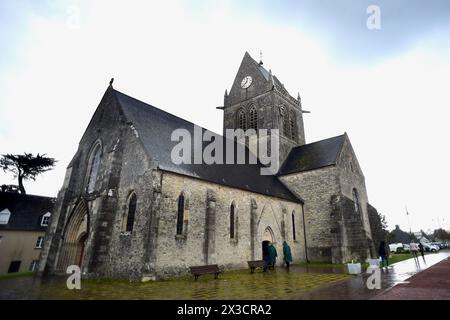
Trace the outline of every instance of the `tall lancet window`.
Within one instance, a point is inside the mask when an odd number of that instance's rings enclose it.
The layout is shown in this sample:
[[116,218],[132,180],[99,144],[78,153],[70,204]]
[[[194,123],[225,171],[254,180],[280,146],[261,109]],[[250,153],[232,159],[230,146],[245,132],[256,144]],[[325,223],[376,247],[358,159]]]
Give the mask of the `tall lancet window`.
[[289,138],[291,137],[291,133],[289,120],[289,116],[284,107],[283,106],[280,108],[281,122],[282,120],[283,133],[285,137]]
[[95,189],[98,173],[100,165],[101,155],[101,148],[100,144],[97,144],[94,149],[91,153],[90,162],[88,183],[87,186],[87,191],[88,193],[92,193]]
[[354,188],[352,192],[353,196],[354,208],[355,212],[358,213],[360,208],[359,203],[359,199],[357,190]]
[[294,242],[296,239],[296,232],[295,217],[295,212],[292,212],[291,219],[292,217],[292,223],[293,237]]
[[249,115],[249,129],[252,129],[257,130],[257,121],[258,119],[257,110],[255,106],[253,106],[250,108]]
[[296,140],[297,135],[296,124],[296,118],[294,112],[291,112],[289,118],[290,131],[291,137],[292,140]]
[[235,237],[235,206],[233,202],[230,207],[230,239],[234,239]]
[[245,130],[247,130],[247,119],[245,111],[242,109],[240,109],[238,113],[238,118],[239,128]]
[[183,233],[184,212],[185,199],[183,194],[181,194],[178,199],[178,203],[177,220],[176,231],[177,235],[182,235]]
[[137,203],[137,198],[135,193],[133,192],[129,200],[128,207],[128,211],[126,223],[126,230],[124,231],[131,232],[133,229],[135,219],[135,215]]

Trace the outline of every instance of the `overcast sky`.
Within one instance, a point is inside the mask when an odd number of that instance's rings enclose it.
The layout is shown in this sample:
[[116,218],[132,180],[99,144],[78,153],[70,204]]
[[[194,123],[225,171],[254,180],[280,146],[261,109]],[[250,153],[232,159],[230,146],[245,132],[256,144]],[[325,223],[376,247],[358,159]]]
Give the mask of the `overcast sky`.
[[[65,169],[77,149],[78,143],[112,76],[116,89],[218,133],[222,133],[222,112],[214,107],[223,105],[223,93],[231,84],[246,50],[257,60],[262,49],[264,66],[273,71],[294,97],[300,91],[305,109],[313,112],[305,116],[306,140],[312,142],[347,132],[365,175],[370,203],[386,216],[391,229],[397,224],[404,230],[409,230],[405,207],[410,211],[411,229],[450,228],[449,198],[450,192],[449,108],[450,46],[450,1],[377,0],[279,1],[87,1],[0,1],[0,153],[45,153],[58,159],[57,168],[25,184],[28,193],[55,196],[62,185]],[[381,11],[381,30],[368,30],[366,23],[370,15],[366,11],[370,4],[378,5]],[[11,175],[0,172],[0,184],[15,183]]]

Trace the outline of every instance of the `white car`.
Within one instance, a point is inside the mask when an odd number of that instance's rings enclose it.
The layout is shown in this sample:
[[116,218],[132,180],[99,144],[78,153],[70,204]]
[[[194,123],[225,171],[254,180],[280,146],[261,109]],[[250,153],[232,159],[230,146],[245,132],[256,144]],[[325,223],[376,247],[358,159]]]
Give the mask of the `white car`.
[[389,244],[389,248],[390,252],[397,252],[398,247],[399,248],[403,248],[403,244],[401,243],[397,243],[393,244]]
[[422,243],[423,246],[425,251],[436,252],[437,252],[441,249],[437,246],[433,245],[429,243]]

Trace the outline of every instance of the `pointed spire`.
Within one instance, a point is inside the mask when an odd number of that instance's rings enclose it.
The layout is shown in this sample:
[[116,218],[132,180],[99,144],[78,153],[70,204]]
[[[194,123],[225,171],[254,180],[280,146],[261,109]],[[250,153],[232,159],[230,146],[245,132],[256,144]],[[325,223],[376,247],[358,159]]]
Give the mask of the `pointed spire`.
[[112,89],[113,85],[112,87],[114,81],[114,77],[113,79],[112,77],[109,83],[109,85]]
[[301,109],[302,106],[300,93],[298,91],[297,100],[298,102]]
[[275,88],[275,84],[271,69],[269,69],[269,80],[271,81],[272,87],[273,88]]
[[224,107],[227,106],[228,98],[228,92],[226,88],[224,96]]
[[263,54],[261,50],[260,53],[260,58],[259,65],[263,66],[261,65],[263,65],[262,56]]

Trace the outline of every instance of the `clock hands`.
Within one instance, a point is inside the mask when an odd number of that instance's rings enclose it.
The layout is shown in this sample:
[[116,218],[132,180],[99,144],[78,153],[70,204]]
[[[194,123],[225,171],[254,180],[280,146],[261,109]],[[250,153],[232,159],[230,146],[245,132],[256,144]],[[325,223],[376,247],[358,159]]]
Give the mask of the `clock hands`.
[[252,78],[250,76],[246,76],[241,82],[241,87],[245,89],[246,89],[250,86],[252,82]]

